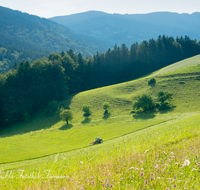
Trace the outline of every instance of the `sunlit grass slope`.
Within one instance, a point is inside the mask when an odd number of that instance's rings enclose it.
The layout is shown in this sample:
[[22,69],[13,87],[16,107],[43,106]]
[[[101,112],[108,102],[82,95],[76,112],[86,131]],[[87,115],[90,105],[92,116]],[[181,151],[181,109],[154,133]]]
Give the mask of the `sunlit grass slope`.
[[193,74],[200,75],[200,61],[198,65],[195,65],[187,67],[180,69],[165,73],[161,75],[158,76],[168,76],[183,75],[189,75]]
[[[17,124],[1,132],[0,141],[0,146],[1,152],[0,159],[0,163],[3,163],[30,159],[81,148],[89,146],[89,143],[95,139],[95,137],[100,136],[105,142],[135,131],[141,130],[163,122],[178,118],[185,118],[200,111],[200,91],[199,87],[200,81],[195,79],[195,76],[180,76],[178,77],[162,78],[156,77],[156,87],[151,87],[147,85],[149,78],[144,78],[119,84],[83,92],[68,97],[62,102],[59,103],[65,107],[69,107],[75,114],[73,121],[67,126],[65,122],[61,121],[57,115],[50,117],[45,116],[43,111],[34,116],[30,121]],[[172,102],[174,108],[165,112],[150,113],[146,115],[134,115],[130,114],[132,107],[132,103],[137,96],[143,93],[151,93],[154,97],[159,90],[167,91],[174,93],[174,98]],[[86,104],[90,105],[92,109],[92,114],[87,120],[83,117],[82,106]],[[111,106],[109,110],[110,114],[111,114],[109,118],[103,118],[103,110],[102,105],[105,101],[110,103]],[[198,62],[199,56],[194,56],[194,62]],[[190,62],[193,62],[191,57]]]
[[157,72],[155,72],[154,76],[160,75],[166,73],[170,72],[184,68],[191,66],[197,65],[200,64],[200,55],[199,55],[192,57],[178,62],[168,66],[161,69]]
[[3,165],[1,173],[0,186],[1,189],[8,189],[12,190],[25,189],[39,190],[44,189],[66,189],[88,190],[105,189],[121,189],[125,190],[152,189],[158,190],[165,189],[200,189],[200,162],[199,158],[200,144],[200,132],[199,128],[200,114],[188,118],[180,120],[169,121],[165,124],[161,124],[109,141],[107,141],[102,144],[70,152],[58,154],[53,156],[49,156],[42,159],[23,162],[24,166],[16,169],[4,170],[9,165]]

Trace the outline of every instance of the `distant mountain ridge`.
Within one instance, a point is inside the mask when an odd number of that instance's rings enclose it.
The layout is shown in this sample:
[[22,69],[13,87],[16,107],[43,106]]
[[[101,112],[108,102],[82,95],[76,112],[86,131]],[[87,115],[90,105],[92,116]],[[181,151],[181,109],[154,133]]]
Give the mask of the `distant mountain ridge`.
[[105,46],[105,43],[90,37],[77,34],[68,28],[47,19],[25,13],[19,12],[21,11],[16,11],[0,6],[0,44],[20,46],[24,48],[31,49],[36,48],[34,49],[48,50],[48,52],[61,52],[62,50],[67,51],[65,50],[73,49],[76,54],[80,52],[85,55],[93,55],[97,50],[101,52],[107,50],[107,46]]
[[167,12],[159,12],[144,14],[109,14],[104,12],[96,11],[87,11],[89,12],[80,13],[71,15],[54,17],[49,19],[51,20],[68,27],[77,33],[82,34],[86,34],[101,40],[107,41],[111,46],[116,45],[114,44],[120,45],[124,43],[129,46],[136,42],[140,43],[144,40],[148,40],[152,38],[156,38],[160,35],[173,36],[174,38],[178,36],[183,36],[187,35],[192,39],[200,40],[200,13],[198,12],[191,14],[182,14]]
[[68,28],[48,19],[43,18],[18,11],[11,10],[11,9],[0,6],[0,73],[5,72],[12,68],[14,63],[18,63],[24,59],[30,62],[42,57],[47,56],[51,53],[64,51],[65,52],[71,48],[75,54],[81,53],[85,57],[93,55],[98,51],[100,52],[104,52],[108,49],[109,45],[105,42],[86,35],[77,34]]

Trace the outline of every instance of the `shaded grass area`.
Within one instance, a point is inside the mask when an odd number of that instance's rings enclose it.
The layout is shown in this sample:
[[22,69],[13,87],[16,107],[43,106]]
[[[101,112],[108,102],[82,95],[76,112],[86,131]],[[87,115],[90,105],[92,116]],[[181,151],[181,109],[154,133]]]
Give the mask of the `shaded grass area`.
[[[61,120],[59,116],[59,114],[53,114],[50,116],[49,117],[46,113],[46,109],[43,109],[38,112],[38,113],[34,115],[26,122],[18,122],[12,125],[13,126],[8,126],[7,128],[3,129],[0,130],[0,138],[8,137],[11,136],[16,135],[20,135],[35,131],[45,130],[50,128],[55,124]],[[69,107],[71,103],[71,101],[76,94],[71,94],[73,95],[68,96],[64,102],[64,105],[63,102],[58,103],[58,107],[62,107],[65,109],[69,109]]]

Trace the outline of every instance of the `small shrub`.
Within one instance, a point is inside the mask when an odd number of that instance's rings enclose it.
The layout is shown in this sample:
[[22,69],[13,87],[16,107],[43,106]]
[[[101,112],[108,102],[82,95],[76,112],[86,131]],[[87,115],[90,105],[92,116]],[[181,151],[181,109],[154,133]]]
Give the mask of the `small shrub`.
[[155,86],[156,82],[155,78],[151,78],[148,82],[148,85],[153,86]]
[[136,113],[140,113],[147,112],[154,109],[155,108],[155,104],[153,99],[150,95],[144,94],[142,96],[138,96],[136,101],[135,101],[133,105],[133,109]]
[[197,76],[193,79],[197,80],[200,80],[200,76]]
[[91,114],[91,107],[88,105],[84,105],[82,109],[83,113],[84,112],[83,116],[85,117],[89,117]]
[[166,101],[171,101],[169,100],[174,99],[172,98],[173,94],[171,93],[160,91],[160,93],[159,91],[157,95],[158,97],[158,101],[162,103],[161,104],[165,102]]
[[111,105],[107,102],[105,102],[102,104],[104,111],[105,109],[104,114],[104,115],[108,114],[108,109],[110,106]]
[[158,91],[157,97],[158,95],[157,99],[160,104],[159,109],[159,110],[163,110],[171,108],[170,107],[169,101],[170,102],[171,101],[173,94],[171,93],[160,91],[159,93]]

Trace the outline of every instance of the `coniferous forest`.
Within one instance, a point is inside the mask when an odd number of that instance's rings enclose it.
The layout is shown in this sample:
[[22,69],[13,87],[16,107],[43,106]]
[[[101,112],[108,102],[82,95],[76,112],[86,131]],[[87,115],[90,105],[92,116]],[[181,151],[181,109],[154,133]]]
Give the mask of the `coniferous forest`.
[[157,40],[152,39],[148,41],[144,41],[140,44],[134,43],[129,50],[124,43],[121,47],[115,46],[112,50],[108,49],[106,53],[96,53],[93,57],[85,58],[79,53],[78,55],[74,54],[73,50],[69,50],[66,52],[56,53],[50,54],[48,58],[39,59],[31,63],[27,61],[21,61],[19,65],[15,64],[9,72],[0,75],[0,126],[5,127],[14,122],[22,120],[25,116],[33,114],[40,109],[45,107],[51,100],[61,100],[69,94],[81,91],[118,83],[134,79],[134,78],[139,77],[178,61],[195,55],[200,54],[200,43],[195,40],[191,40],[188,36],[177,38],[169,37],[162,35],[164,36],[159,36]]

